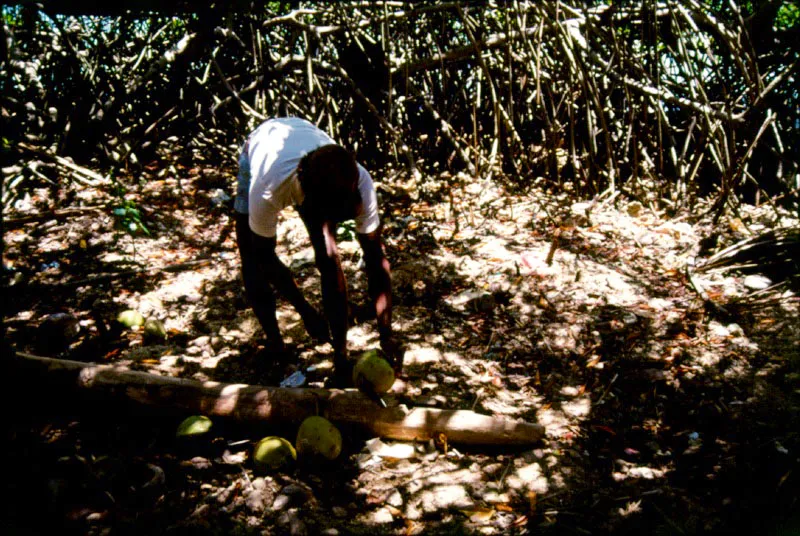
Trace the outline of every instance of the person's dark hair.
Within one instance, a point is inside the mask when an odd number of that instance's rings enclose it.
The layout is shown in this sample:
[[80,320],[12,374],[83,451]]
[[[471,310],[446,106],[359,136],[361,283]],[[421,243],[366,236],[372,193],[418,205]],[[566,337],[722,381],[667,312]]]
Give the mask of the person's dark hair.
[[355,217],[357,206],[362,202],[358,188],[359,172],[354,156],[340,145],[327,145],[318,148],[304,156],[298,165],[297,174],[305,196],[304,207],[311,215],[327,220],[338,222]]

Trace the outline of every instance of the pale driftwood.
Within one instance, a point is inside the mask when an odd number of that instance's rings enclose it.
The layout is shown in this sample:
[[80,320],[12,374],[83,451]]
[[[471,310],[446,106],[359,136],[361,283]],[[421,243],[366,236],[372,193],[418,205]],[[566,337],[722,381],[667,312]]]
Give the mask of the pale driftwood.
[[24,143],[18,143],[17,147],[26,151],[31,152],[53,162],[77,182],[85,186],[94,187],[110,184],[111,180],[107,177],[100,174],[92,170],[82,167],[67,159],[41,148]]
[[528,445],[538,442],[545,432],[541,425],[499,417],[483,415],[467,410],[443,410],[419,407],[410,409],[400,406],[381,408],[357,390],[286,388],[199,381],[160,376],[110,365],[96,365],[18,353],[14,363],[15,382],[34,382],[55,387],[69,387],[117,399],[130,400],[149,406],[175,408],[188,412],[243,421],[259,421],[277,424],[302,421],[305,417],[320,414],[335,422],[359,425],[375,435],[389,439],[426,441],[441,433],[452,443],[495,445]]

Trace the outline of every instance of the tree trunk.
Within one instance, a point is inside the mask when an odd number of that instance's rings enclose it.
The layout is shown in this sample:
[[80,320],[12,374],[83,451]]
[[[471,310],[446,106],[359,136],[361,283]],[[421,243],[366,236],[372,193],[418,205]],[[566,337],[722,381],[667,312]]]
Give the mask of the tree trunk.
[[96,365],[17,353],[17,358],[11,360],[15,384],[37,385],[74,390],[80,393],[98,394],[105,398],[128,400],[150,406],[178,409],[187,412],[244,421],[262,421],[272,423],[298,422],[311,415],[322,415],[332,421],[359,425],[375,435],[389,439],[425,441],[443,433],[451,443],[498,445],[526,445],[535,443],[542,438],[544,430],[541,425],[499,417],[488,416],[465,410],[443,410],[421,407],[408,409],[404,406],[381,408],[357,390],[287,388],[199,381],[154,375],[109,365]]

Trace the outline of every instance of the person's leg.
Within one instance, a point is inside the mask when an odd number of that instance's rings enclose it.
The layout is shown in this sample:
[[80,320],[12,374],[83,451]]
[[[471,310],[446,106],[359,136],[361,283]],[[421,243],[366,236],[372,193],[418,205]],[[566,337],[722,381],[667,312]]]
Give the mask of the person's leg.
[[333,234],[335,230],[335,225],[329,222],[318,225],[312,225],[309,219],[304,219],[314,250],[317,267],[320,272],[323,302],[327,323],[330,329],[334,354],[334,367],[336,375],[345,379],[350,377],[350,366],[347,355],[348,308],[347,287]]
[[276,302],[274,293],[265,276],[261,273],[253,241],[253,234],[249,226],[249,195],[251,176],[248,152],[249,141],[242,146],[239,158],[236,193],[234,204],[234,215],[237,244],[241,262],[242,277],[245,289],[245,295],[269,341],[281,351],[284,347],[283,340],[276,320]]
[[273,290],[258,267],[258,260],[255,254],[252,239],[252,232],[249,227],[248,214],[236,213],[234,215],[238,250],[240,255],[243,279],[247,301],[252,308],[268,339],[278,350],[283,349],[284,345],[276,317],[276,302]]
[[290,270],[276,256],[273,263],[267,269],[269,273],[271,282],[280,295],[292,305],[300,316],[309,335],[317,342],[326,342],[330,340],[327,324],[324,318],[307,300],[299,289]]

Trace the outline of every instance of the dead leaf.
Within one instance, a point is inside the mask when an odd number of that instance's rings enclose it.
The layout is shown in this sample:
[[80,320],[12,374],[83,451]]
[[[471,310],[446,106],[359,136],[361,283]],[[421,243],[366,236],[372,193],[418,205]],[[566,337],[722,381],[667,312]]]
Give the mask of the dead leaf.
[[518,517],[513,521],[512,526],[516,527],[520,527],[527,523],[528,519],[528,517],[524,515]]
[[586,366],[588,368],[593,368],[597,366],[600,362],[601,360],[601,356],[594,354],[587,363]]
[[447,454],[448,448],[448,440],[447,436],[443,433],[439,432],[434,435],[434,444],[443,454]]
[[460,511],[469,518],[471,522],[476,523],[486,523],[491,520],[495,513],[495,509],[491,508],[475,508],[477,509],[464,510]]
[[385,499],[385,497],[381,494],[371,493],[367,495],[365,500],[366,504],[370,505],[383,504]]
[[119,356],[121,352],[121,349],[117,348],[112,350],[104,355],[103,358],[105,360],[110,360],[115,358]]
[[385,503],[384,507],[395,517],[401,517],[403,516],[403,512],[399,509],[391,505]]

